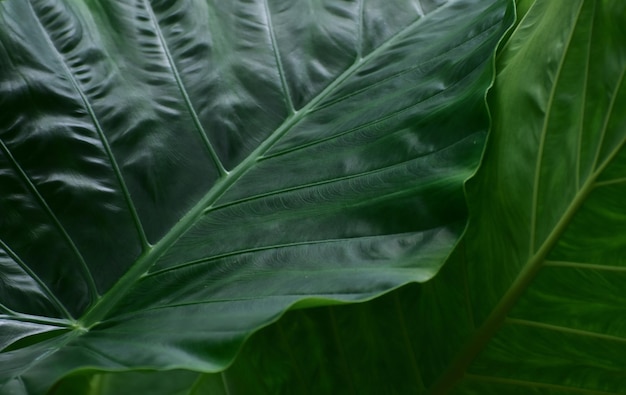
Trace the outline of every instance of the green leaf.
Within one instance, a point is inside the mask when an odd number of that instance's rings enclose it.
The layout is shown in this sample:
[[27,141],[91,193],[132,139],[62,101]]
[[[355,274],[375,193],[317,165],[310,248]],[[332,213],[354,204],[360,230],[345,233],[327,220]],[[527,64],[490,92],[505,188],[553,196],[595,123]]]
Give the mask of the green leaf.
[[290,312],[278,322],[254,335],[246,344],[234,364],[223,373],[231,394],[297,394],[308,395],[333,393],[367,395],[384,394],[419,394],[425,387],[416,355],[418,343],[416,335],[422,325],[430,325],[430,320],[423,320],[415,313],[420,293],[415,284],[395,291],[367,303],[345,306],[337,306]]
[[[414,354],[417,344],[415,336],[421,324],[415,312],[419,291],[415,283],[365,303],[290,311],[278,321],[254,334],[246,343],[234,363],[224,372],[187,378],[189,388],[194,387],[194,383],[212,389],[197,394],[274,394],[291,394],[306,395],[339,393],[344,394],[413,394],[424,388]],[[154,393],[185,378],[183,373],[167,372],[132,374],[96,374],[92,376],[69,376],[49,395],[62,395],[67,393],[109,395],[124,394],[132,380],[134,393]],[[162,395],[179,395],[173,392]]]
[[626,3],[619,1],[583,1],[561,2],[545,0],[532,4],[505,46],[501,48],[496,83],[490,94],[490,109],[495,122],[481,169],[468,185],[471,218],[467,234],[437,276],[426,284],[401,289],[365,304],[292,312],[272,326],[252,336],[236,361],[224,374],[234,386],[231,394],[341,394],[602,395],[626,394],[626,327],[624,319],[626,272],[625,197],[626,165],[626,82]]
[[223,379],[219,374],[212,375],[180,370],[174,370],[165,372],[156,372],[133,371],[128,372],[85,374],[86,373],[72,375],[64,379],[47,394],[54,395],[74,394],[87,395],[133,395],[140,394],[163,395],[201,395],[205,394],[216,395],[227,395]]
[[465,228],[466,212],[463,184],[477,167],[489,122],[483,96],[492,79],[491,58],[495,45],[511,21],[506,0],[291,2],[275,1],[137,0],[10,0],[0,3],[0,216],[0,381],[3,393],[42,393],[67,373],[85,370],[184,369],[216,373],[231,363],[244,340],[254,331],[275,320],[289,308],[367,300],[409,282],[425,282],[436,273]]
[[[498,58],[498,73],[490,104],[495,124],[481,170],[468,186],[470,222],[462,253],[423,293],[421,310],[444,304],[452,307],[439,310],[434,323],[419,336],[438,348],[423,344],[421,355],[425,381],[433,383],[428,394],[626,394],[626,324],[624,317],[626,269],[626,199],[626,80],[626,4],[622,1],[578,1],[560,2],[539,0],[532,5]],[[453,279],[453,273],[465,273],[463,280]],[[452,305],[454,297],[465,299],[465,303]]]

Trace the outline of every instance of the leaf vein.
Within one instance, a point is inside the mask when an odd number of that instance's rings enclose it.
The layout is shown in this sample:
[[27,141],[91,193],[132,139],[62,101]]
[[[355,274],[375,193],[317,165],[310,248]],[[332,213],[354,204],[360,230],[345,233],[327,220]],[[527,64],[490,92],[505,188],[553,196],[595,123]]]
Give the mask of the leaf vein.
[[200,136],[213,161],[216,168],[222,177],[228,174],[216,151],[208,137],[188,94],[172,55],[170,51],[165,38],[150,3],[150,0],[143,0],[145,7],[158,39],[159,43],[168,62],[169,66],[178,88],[185,103],[185,105]]
[[[242,255],[249,253],[286,248],[322,244],[339,243],[348,241],[372,239],[376,238],[378,236],[362,236],[360,237],[333,239],[316,240],[278,244],[264,246],[229,252],[209,257],[186,262],[181,264],[151,272],[145,275],[144,278],[161,275],[170,271],[180,269],[189,266],[206,263],[225,258]],[[410,232],[403,234],[411,234]],[[394,234],[398,236],[402,234]]]
[[585,64],[584,77],[584,86],[581,98],[582,101],[580,119],[580,126],[578,138],[578,146],[576,160],[576,167],[577,171],[576,178],[576,191],[580,190],[581,172],[581,161],[583,145],[582,142],[583,138],[584,126],[586,111],[587,94],[589,81],[589,74],[591,54],[591,46],[593,35],[596,7],[596,2],[593,2],[593,10],[592,19],[587,46],[587,58]]
[[[281,125],[241,162],[223,177],[219,178],[211,189],[162,237],[160,241],[142,254],[137,261],[107,292],[82,318],[83,324],[87,327],[92,326],[104,318],[127,294],[138,279],[142,278],[147,272],[166,251],[203,216],[204,212],[211,209],[212,205],[232,187],[241,177],[257,163],[259,158],[306,116],[309,112],[322,102],[332,91],[357,72],[360,67],[390,46],[400,37],[420,24],[426,18],[420,18],[402,29],[357,63],[348,68],[329,84],[299,111],[288,116]],[[437,10],[433,11],[431,15],[444,7],[440,6]]]
[[270,8],[269,7],[268,0],[263,0],[265,13],[267,20],[267,26],[271,42],[272,51],[275,59],[282,88],[289,110],[292,114],[296,111],[293,102],[287,81],[285,72],[276,37]]
[[626,338],[622,337],[593,332],[589,331],[566,327],[534,321],[522,319],[510,318],[505,319],[506,324],[525,326],[537,328],[580,336],[587,337],[615,342],[626,343]]
[[541,177],[542,163],[544,154],[545,146],[553,105],[556,95],[557,88],[560,84],[561,73],[564,67],[566,58],[576,30],[576,25],[575,21],[579,21],[585,1],[581,1],[574,22],[570,31],[558,65],[556,73],[547,104],[547,108],[542,128],[539,137],[539,144],[535,167],[535,174],[533,180],[530,229],[529,252],[531,256],[536,252],[535,248],[536,240],[538,208],[539,192],[539,186]]
[[[94,109],[73,73],[65,58],[52,39],[48,31],[43,24],[36,10],[29,1],[29,4],[36,20],[51,48],[54,48],[56,56],[58,57],[71,84],[80,97],[83,104],[88,113],[97,133],[113,171],[122,191],[123,196],[130,212],[143,248],[145,250],[149,244],[135,206],[119,166],[100,123],[95,113]],[[88,272],[94,291],[96,290],[95,283],[91,274],[85,263],[84,270]]]
[[48,298],[57,308],[65,317],[73,321],[73,317],[57,297],[50,289],[40,277],[27,266],[17,254],[13,251],[9,247],[4,241],[0,239],[0,249],[4,250],[11,259],[30,277],[37,283],[40,288]]
[[600,181],[595,183],[595,185],[594,185],[596,188],[609,186],[612,185],[626,183],[626,177],[620,177],[622,178],[617,178]]
[[[467,79],[473,78],[473,73],[481,67],[481,65],[477,65],[461,79],[443,90],[439,91],[432,95],[410,105],[358,126],[337,133],[327,137],[317,139],[313,141],[269,154],[270,155],[264,155],[259,158],[259,161],[267,160],[279,156],[292,153],[300,150],[305,149],[334,140],[366,128],[376,125],[393,118],[405,112],[413,109],[430,101],[450,92],[452,87],[453,88],[463,83]],[[394,132],[395,134],[402,131]]]
[[586,263],[563,261],[551,261],[547,260],[544,262],[544,266],[549,267],[559,267],[572,268],[586,270],[607,271],[622,272],[626,272],[626,267],[620,266],[605,265]]
[[[473,35],[468,37],[452,47],[443,52],[437,54],[437,55],[408,68],[401,70],[362,88],[351,92],[345,95],[326,102],[318,106],[310,112],[316,112],[366,92],[376,87],[400,77],[417,69],[423,68],[424,66],[435,62],[466,44],[472,40],[477,38],[484,34],[487,35],[493,30],[499,28],[499,23],[495,23]],[[452,86],[458,85],[461,81],[456,81]],[[473,69],[476,70],[480,65]],[[482,45],[486,45],[489,43],[485,43]],[[444,90],[444,91],[449,90],[449,88]],[[467,74],[464,78],[467,78]]]
[[467,141],[475,138],[474,133],[447,146],[438,148],[407,160],[382,167],[354,174],[350,174],[339,177],[318,181],[308,183],[280,189],[239,199],[218,205],[213,206],[204,212],[207,214],[211,212],[231,206],[281,194],[335,183],[365,177],[384,172],[405,166],[411,162],[415,162],[423,158],[445,152]]
[[413,373],[413,377],[417,385],[417,389],[421,389],[425,388],[421,372],[419,368],[419,365],[416,359],[416,353],[408,331],[405,315],[400,303],[398,292],[397,291],[393,293],[394,304],[401,327],[402,339],[405,344],[405,349],[409,356],[411,366]]
[[[601,137],[593,167],[595,167],[599,158],[599,154],[606,135],[609,123],[617,97],[618,93],[624,82],[624,78],[626,74],[626,67],[624,67],[616,83],[615,89],[612,93],[611,100],[607,112],[601,133]],[[610,151],[607,157],[592,174],[591,178],[597,179],[601,172],[605,170],[606,168],[624,146],[626,142],[626,137],[621,139],[621,142],[611,151]]]

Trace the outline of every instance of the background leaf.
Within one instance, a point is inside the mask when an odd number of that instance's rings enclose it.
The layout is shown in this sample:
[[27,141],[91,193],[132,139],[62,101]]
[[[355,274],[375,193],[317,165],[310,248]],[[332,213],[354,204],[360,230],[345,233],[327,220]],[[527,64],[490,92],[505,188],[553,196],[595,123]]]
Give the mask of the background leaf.
[[50,390],[49,395],[75,394],[86,395],[129,395],[149,393],[156,395],[200,395],[204,394],[217,395],[227,395],[224,383],[219,374],[209,375],[191,371],[177,370],[164,372],[156,372],[136,371],[92,374],[86,373],[80,373],[72,375],[58,383]]
[[287,308],[366,300],[409,282],[428,280],[436,273],[466,224],[463,184],[476,168],[488,125],[483,95],[491,80],[490,57],[510,18],[504,18],[507,1],[303,2],[261,1],[216,2],[196,0],[124,1],[11,0],[0,4],[0,182],[2,186],[0,231],[1,331],[0,380],[6,393],[40,393],[69,372],[87,369],[122,371],[132,368],[222,370],[231,362],[245,338],[255,330],[277,319]]
[[[424,287],[421,310],[431,309],[444,303],[449,309],[438,309],[437,324],[427,327],[421,339],[425,339],[421,354],[425,382],[434,382],[429,394],[624,394],[626,360],[624,314],[624,231],[624,174],[626,130],[626,85],[623,78],[626,68],[626,5],[619,1],[580,1],[565,2],[535,1],[498,57],[498,74],[490,103],[495,124],[482,167],[474,181],[468,185],[471,219],[463,250],[434,282]],[[466,303],[454,304],[454,281],[458,283],[456,294]],[[465,273],[462,280],[452,280],[453,273]],[[448,343],[449,347],[430,347]]]
[[93,388],[94,394],[125,393],[130,379],[135,383],[135,393],[158,391],[165,387],[160,383],[174,383],[185,378],[189,389],[197,379],[205,386],[213,384],[212,391],[198,393],[259,394],[323,394],[330,393],[361,394],[414,394],[423,388],[414,353],[417,344],[415,336],[421,324],[415,312],[419,291],[416,285],[410,285],[365,303],[290,311],[278,321],[254,334],[246,343],[232,366],[224,372],[193,377],[176,372],[142,373],[138,376],[115,373],[71,376],[65,379],[52,394],[78,393],[82,394]]

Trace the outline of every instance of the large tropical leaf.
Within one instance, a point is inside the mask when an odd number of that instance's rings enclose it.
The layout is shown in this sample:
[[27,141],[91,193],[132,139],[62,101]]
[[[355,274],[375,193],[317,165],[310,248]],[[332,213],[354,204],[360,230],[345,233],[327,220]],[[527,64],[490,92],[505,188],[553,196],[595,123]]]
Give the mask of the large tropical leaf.
[[[187,374],[183,372],[95,373],[86,372],[68,377],[56,386],[50,395],[79,394],[108,395],[133,395],[139,393],[171,395],[229,394],[279,395],[356,394],[360,395],[397,394],[418,394],[424,387],[416,356],[417,334],[421,325],[429,325],[430,320],[420,321],[415,313],[418,297],[418,285],[412,284],[366,303],[296,310],[289,312],[277,322],[255,334],[248,340],[232,366],[223,372],[214,374]],[[188,392],[166,391],[175,385],[186,388]],[[128,387],[131,380],[134,387]]]
[[477,166],[488,124],[483,95],[492,77],[489,59],[510,18],[503,18],[508,1],[286,1],[10,0],[0,3],[0,268],[0,381],[3,393],[40,393],[68,372],[84,368],[119,370],[134,368],[221,370],[231,362],[245,337],[298,302],[300,306],[364,300],[406,283],[431,279],[466,225],[463,183]]
[[566,1],[540,0],[529,8],[530,2],[519,2],[526,15],[501,51],[497,64],[499,72],[489,101],[495,124],[481,170],[468,187],[471,217],[467,235],[435,279],[425,284],[402,289],[367,304],[292,312],[275,324],[254,336],[246,345],[235,364],[220,376],[231,394],[341,394],[602,395],[626,394],[626,215],[626,81],[626,4],[622,1]]
[[[561,2],[539,0],[534,3],[498,58],[498,74],[491,102],[494,128],[481,170],[468,189],[471,218],[463,251],[432,284],[425,287],[421,299],[421,312],[434,320],[432,326],[424,327],[419,338],[441,347],[422,346],[419,356],[431,394],[626,394],[626,207],[626,2],[614,0],[605,1],[583,0]],[[451,309],[433,309],[444,304]]]

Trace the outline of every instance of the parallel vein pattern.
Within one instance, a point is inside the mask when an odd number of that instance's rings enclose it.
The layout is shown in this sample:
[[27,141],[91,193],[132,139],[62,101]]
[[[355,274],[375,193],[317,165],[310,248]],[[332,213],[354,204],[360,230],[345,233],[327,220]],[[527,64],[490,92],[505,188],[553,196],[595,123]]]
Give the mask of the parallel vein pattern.
[[[465,249],[438,280],[448,286],[453,272],[471,268],[465,275],[470,292],[463,297],[470,305],[444,314],[445,322],[453,322],[460,316],[474,318],[478,325],[457,329],[463,341],[456,344],[439,368],[426,368],[430,376],[429,394],[528,394],[623,394],[626,345],[626,322],[623,316],[626,257],[624,184],[620,182],[626,172],[626,105],[626,31],[617,27],[624,23],[626,4],[615,1],[601,3],[584,0],[569,3],[566,9],[553,2],[535,1],[497,60],[501,66],[490,103],[495,114],[493,143],[485,157],[485,164],[469,192],[471,219]],[[442,298],[440,283],[424,300],[424,308],[435,298]]]

